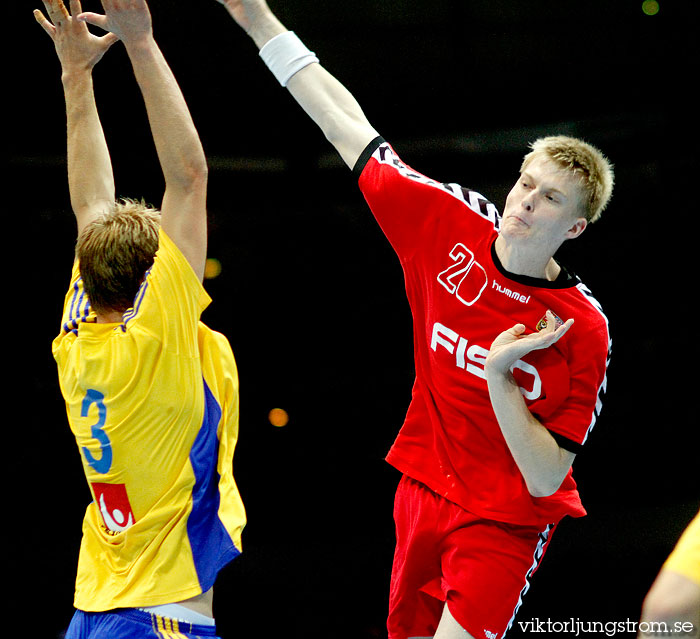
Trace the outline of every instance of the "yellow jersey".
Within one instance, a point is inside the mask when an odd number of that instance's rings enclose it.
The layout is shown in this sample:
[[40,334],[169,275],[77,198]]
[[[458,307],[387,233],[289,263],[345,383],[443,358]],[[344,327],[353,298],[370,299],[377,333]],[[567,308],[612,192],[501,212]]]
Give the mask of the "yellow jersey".
[[93,499],[85,513],[76,581],[74,607],[86,611],[102,611],[124,607],[150,606],[181,601],[210,589],[219,570],[241,552],[241,533],[247,517],[232,472],[233,455],[238,433],[239,402],[237,368],[228,340],[199,321],[201,314],[211,301],[187,260],[161,229],[158,251],[131,308],[117,324],[98,323],[83,290],[78,261],[74,264],[70,288],[65,299],[61,329],[52,346],[71,430],[74,434]]

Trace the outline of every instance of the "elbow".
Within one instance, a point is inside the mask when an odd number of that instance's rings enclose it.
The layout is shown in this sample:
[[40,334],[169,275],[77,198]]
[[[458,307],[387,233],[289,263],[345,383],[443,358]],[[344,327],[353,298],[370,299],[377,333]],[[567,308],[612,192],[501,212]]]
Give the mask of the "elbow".
[[185,173],[185,177],[186,181],[194,186],[203,185],[205,188],[208,181],[209,170],[206,159],[203,156],[199,161],[188,163]]
[[524,474],[524,478],[529,492],[532,497],[538,498],[551,496],[558,491],[569,473],[576,454],[567,451],[557,446],[556,450],[558,454],[556,458],[551,460],[549,464],[540,463],[535,467],[530,467],[530,474]]
[[528,491],[532,498],[541,498],[548,497],[554,494],[558,488],[553,490],[542,487],[532,487],[528,486]]
[[563,481],[563,477],[560,479],[540,480],[533,482],[526,482],[527,488],[530,495],[535,498],[539,498],[548,497],[556,493],[559,489]]
[[208,167],[205,157],[198,161],[185,162],[177,174],[166,177],[166,185],[184,191],[193,192],[202,190],[206,191],[208,180]]
[[374,131],[362,112],[360,111],[346,110],[335,108],[328,108],[319,119],[319,126],[329,143],[338,150],[348,146],[352,146],[357,139],[367,137],[369,131]]
[[115,202],[114,196],[110,197],[105,197],[93,198],[82,196],[79,194],[71,194],[71,205],[76,219],[83,222],[79,222],[79,227],[83,226],[99,216],[112,210]]
[[343,142],[352,121],[348,115],[339,111],[335,108],[327,108],[318,119],[319,127],[328,141],[335,147]]

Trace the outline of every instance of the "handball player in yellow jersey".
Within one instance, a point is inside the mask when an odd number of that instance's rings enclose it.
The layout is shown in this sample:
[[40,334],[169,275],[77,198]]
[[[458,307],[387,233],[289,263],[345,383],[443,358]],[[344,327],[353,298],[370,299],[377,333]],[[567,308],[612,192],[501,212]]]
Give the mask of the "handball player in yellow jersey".
[[[239,554],[245,513],[232,473],[232,459],[238,431],[238,377],[234,358],[227,338],[202,324],[199,317],[211,300],[202,286],[207,244],[207,166],[200,140],[176,81],[153,37],[150,12],[144,0],[101,0],[105,14],[83,13],[79,0],[71,0],[68,9],[61,0],[43,0],[47,15],[36,9],[34,17],[52,39],[60,62],[67,115],[69,192],[78,232],[76,255],[59,334],[52,344],[62,393],[93,500],[84,517],[74,602],[76,610],[66,638],[216,637],[212,608],[212,587],[220,569]],[[111,161],[93,93],[92,70],[108,49],[120,40],[125,48],[144,100],[166,186],[159,211],[134,200],[116,201]],[[88,23],[106,31],[106,36],[91,33]]]

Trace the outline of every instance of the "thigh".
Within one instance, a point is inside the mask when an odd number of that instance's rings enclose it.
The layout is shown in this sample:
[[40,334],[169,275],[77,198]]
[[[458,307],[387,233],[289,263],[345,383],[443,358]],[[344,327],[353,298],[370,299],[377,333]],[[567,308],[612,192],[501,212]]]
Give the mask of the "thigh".
[[530,579],[538,567],[553,533],[554,526],[532,527],[517,526],[485,520],[478,520],[472,524],[455,529],[445,538],[442,549],[443,587],[448,608],[452,615],[462,627],[474,636],[501,639],[512,624],[523,597],[530,587]]
[[435,524],[439,508],[439,500],[429,489],[414,480],[403,477],[397,489],[394,508],[396,532],[396,546],[392,570],[388,620],[387,625],[390,639],[405,639],[409,637],[431,637],[437,628],[444,605],[441,599],[440,577],[439,538]]
[[448,605],[445,604],[440,622],[433,639],[475,639],[472,635],[463,628],[454,618],[450,612]]

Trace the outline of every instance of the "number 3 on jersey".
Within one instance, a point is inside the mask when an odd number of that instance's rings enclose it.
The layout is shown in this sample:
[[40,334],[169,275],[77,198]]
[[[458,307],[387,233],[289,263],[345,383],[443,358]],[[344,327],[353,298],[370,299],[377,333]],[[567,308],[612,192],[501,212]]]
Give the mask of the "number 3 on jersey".
[[466,306],[471,306],[479,299],[488,282],[488,278],[485,269],[474,258],[474,253],[461,243],[457,243],[448,255],[455,262],[437,276],[437,281]]
[[93,404],[97,405],[98,421],[91,428],[91,436],[99,442],[101,455],[97,459],[86,446],[82,448],[82,452],[87,462],[97,473],[104,474],[108,472],[112,464],[112,449],[110,440],[104,430],[107,413],[103,394],[93,389],[89,389],[82,403],[81,412],[81,417],[87,417]]

